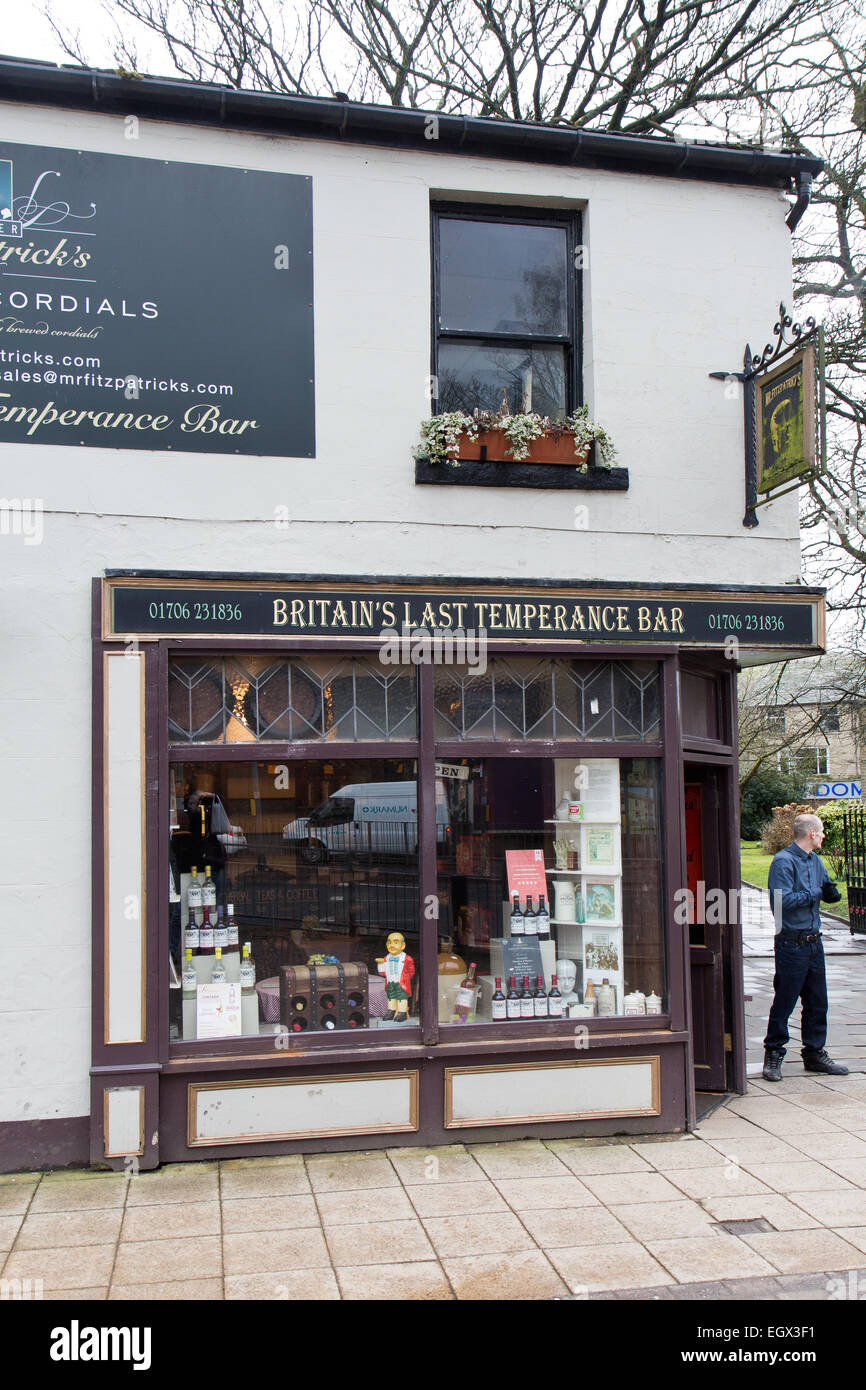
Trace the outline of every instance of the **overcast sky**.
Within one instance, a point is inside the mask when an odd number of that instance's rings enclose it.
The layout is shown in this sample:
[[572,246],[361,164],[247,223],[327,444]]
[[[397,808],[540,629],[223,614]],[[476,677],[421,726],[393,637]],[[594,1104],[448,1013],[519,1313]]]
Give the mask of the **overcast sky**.
[[[0,38],[0,51],[4,56],[43,59],[50,62],[68,62],[72,61],[63,51],[42,13],[44,6],[43,0],[4,0],[3,29]],[[85,42],[85,50],[90,61],[96,66],[112,65],[112,52],[107,33],[107,23],[99,0],[51,0],[51,8],[58,22],[64,27],[79,30]]]

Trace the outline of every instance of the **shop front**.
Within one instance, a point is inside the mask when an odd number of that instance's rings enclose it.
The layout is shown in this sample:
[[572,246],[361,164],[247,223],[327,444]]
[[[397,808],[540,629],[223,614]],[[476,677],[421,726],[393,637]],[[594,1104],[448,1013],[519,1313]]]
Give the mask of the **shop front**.
[[824,602],[816,591],[485,582],[218,577],[125,572],[94,581],[94,962],[91,1158],[142,1164],[225,1156],[514,1138],[679,1131],[694,1121],[695,1091],[745,1090],[745,1047],[739,961],[736,679],[737,663],[820,649]]

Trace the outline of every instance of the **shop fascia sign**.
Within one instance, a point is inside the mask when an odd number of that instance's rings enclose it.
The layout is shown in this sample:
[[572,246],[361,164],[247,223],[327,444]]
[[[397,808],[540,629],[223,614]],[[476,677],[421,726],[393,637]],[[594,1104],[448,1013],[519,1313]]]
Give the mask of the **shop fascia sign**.
[[821,475],[825,471],[826,452],[823,330],[811,316],[802,324],[794,322],[782,302],[774,329],[777,342],[767,344],[761,354],[753,354],[750,344],[746,343],[742,372],[710,372],[711,378],[742,383],[744,408],[746,510],[742,524],[748,528],[759,525],[755,510]]
[[673,591],[518,589],[417,586],[403,589],[391,583],[317,585],[292,582],[219,581],[113,577],[104,581],[103,637],[243,637],[376,639],[393,643],[395,660],[413,661],[412,643],[424,637],[444,642],[458,634],[484,634],[487,641],[521,641],[663,645],[695,644],[732,651],[735,646],[813,650],[820,645],[823,623],[822,598],[815,594],[788,595],[774,590],[748,596],[740,591],[702,591],[697,595]]

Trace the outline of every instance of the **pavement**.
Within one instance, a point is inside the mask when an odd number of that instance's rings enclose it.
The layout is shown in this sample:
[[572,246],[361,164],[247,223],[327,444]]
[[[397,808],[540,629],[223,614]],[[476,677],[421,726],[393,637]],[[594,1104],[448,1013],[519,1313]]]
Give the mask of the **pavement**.
[[831,1051],[852,1069],[847,1079],[804,1074],[794,1033],[781,1084],[761,1080],[761,1042],[771,995],[773,923],[758,891],[743,891],[749,1082],[747,1096],[727,1098],[704,1116],[694,1134],[645,1138],[538,1140],[323,1155],[252,1158],[166,1166],[153,1173],[125,1174],[70,1170],[0,1176],[0,1296],[16,1297],[14,1280],[30,1280],[45,1299],[80,1300],[696,1300],[833,1300],[866,1298],[866,941],[849,938],[847,926],[829,918],[825,943],[830,991]]

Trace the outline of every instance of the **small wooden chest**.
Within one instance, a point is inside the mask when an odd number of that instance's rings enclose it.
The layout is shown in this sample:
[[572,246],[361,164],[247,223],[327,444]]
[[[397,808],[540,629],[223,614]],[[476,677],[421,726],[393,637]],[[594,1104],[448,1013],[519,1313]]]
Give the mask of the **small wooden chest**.
[[280,1020],[283,1026],[294,1032],[365,1028],[368,1024],[368,972],[365,963],[348,963],[329,965],[299,966],[280,966]]

